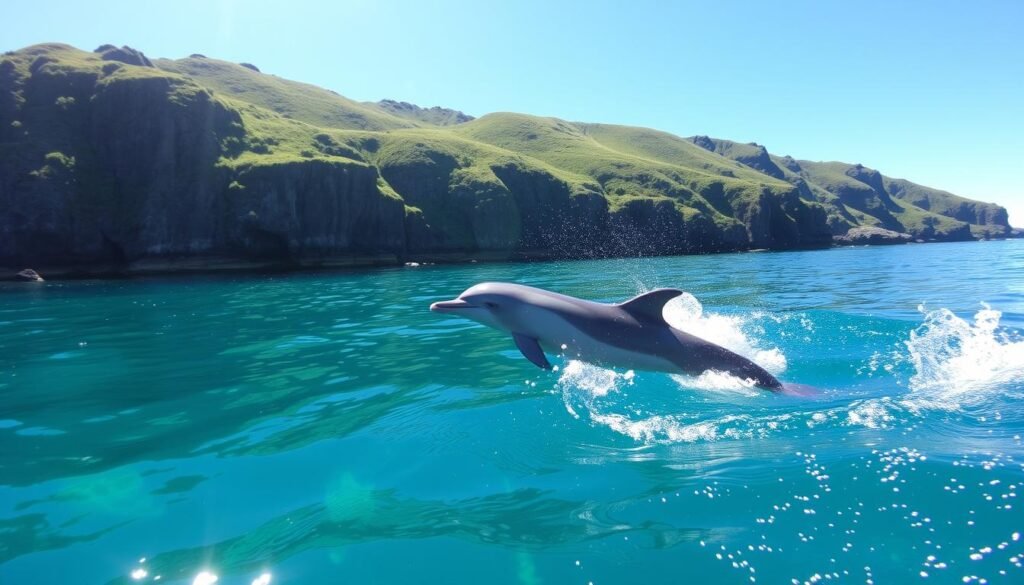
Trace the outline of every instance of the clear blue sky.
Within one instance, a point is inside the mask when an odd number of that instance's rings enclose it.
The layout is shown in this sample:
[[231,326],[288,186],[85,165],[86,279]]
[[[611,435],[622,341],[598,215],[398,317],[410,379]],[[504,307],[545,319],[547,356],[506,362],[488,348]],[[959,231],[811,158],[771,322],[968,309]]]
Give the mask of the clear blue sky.
[[891,0],[883,2],[782,1],[568,2],[522,0],[517,2],[259,1],[207,0],[78,2],[7,2],[0,48],[13,49],[44,41],[61,41],[90,50],[103,43],[128,44],[153,57],[181,57],[193,53],[257,64],[263,71],[323,86],[358,100],[399,99],[427,106],[442,104],[477,116],[494,111],[515,111],[578,120],[649,126],[684,135],[702,134],[764,144],[773,152],[808,159],[859,162],[889,174],[1009,207],[1013,224],[1024,225],[1024,2],[1016,0],[964,2]]

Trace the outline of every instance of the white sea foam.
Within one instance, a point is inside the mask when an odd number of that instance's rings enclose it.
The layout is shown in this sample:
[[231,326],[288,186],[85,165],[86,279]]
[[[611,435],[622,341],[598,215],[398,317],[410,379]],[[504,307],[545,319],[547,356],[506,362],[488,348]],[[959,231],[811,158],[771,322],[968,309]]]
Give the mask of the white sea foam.
[[690,388],[708,392],[726,395],[732,394],[742,396],[755,396],[763,393],[764,391],[756,387],[756,381],[749,379],[742,379],[725,372],[710,370],[697,376],[671,375],[672,379],[685,388]]
[[718,425],[714,420],[688,424],[682,423],[672,416],[655,416],[634,420],[622,414],[610,414],[592,413],[591,417],[594,422],[606,426],[612,430],[643,443],[688,443],[702,440],[707,441],[716,440],[718,433]]
[[890,427],[895,420],[891,399],[885,397],[874,399],[861,400],[851,403],[846,409],[846,424],[853,426],[860,426],[872,429],[885,428]]
[[634,377],[633,370],[621,374],[611,369],[607,369],[580,361],[573,360],[568,362],[562,370],[558,383],[564,388],[572,388],[581,390],[593,397],[600,397],[619,389],[621,385],[631,384]]
[[996,394],[1003,392],[1009,384],[1024,382],[1024,340],[999,327],[1002,313],[984,304],[971,322],[957,316],[948,309],[926,310],[923,306],[918,308],[924,315],[924,323],[913,332],[906,344],[909,359],[915,370],[908,383],[911,392],[904,404],[914,409],[931,408],[954,410],[983,403]]
[[701,304],[692,294],[685,293],[665,305],[664,314],[666,321],[674,327],[726,348],[753,361],[775,375],[783,373],[787,367],[787,362],[783,353],[776,347],[763,347],[761,342],[754,336],[745,331],[749,319],[740,316],[705,313]]
[[[787,364],[784,354],[777,348],[764,348],[757,338],[745,331],[748,320],[743,317],[705,313],[702,304],[691,294],[685,293],[667,304],[664,311],[665,320],[674,327],[726,348],[755,362],[777,376],[786,370]],[[762,392],[755,387],[755,382],[718,371],[708,371],[696,376],[672,375],[673,379],[682,387],[718,394],[734,394],[742,396],[755,396]]]

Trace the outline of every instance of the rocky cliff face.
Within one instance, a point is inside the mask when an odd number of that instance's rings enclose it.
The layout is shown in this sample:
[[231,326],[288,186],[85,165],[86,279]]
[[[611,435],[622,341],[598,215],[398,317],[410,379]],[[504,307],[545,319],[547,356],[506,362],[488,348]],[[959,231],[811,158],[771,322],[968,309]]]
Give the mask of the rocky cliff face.
[[691,139],[696,145],[731,159],[735,160],[775,178],[784,179],[784,173],[771,157],[764,146],[754,143],[743,144],[734,142],[714,139],[707,136],[696,136]]
[[1012,235],[1012,229],[1009,224],[1007,210],[999,205],[966,199],[947,192],[921,186],[905,180],[884,178],[885,189],[895,198],[927,211],[949,217],[968,224],[970,233],[983,237],[1008,237]]
[[[859,164],[851,165],[845,163],[798,161],[788,156],[777,157],[769,154],[765,148],[756,144],[744,144],[701,136],[690,138],[693,143],[774,177],[785,180],[798,187],[801,198],[817,201],[825,207],[828,225],[840,243],[848,243],[848,238],[840,237],[856,226],[874,227],[906,234],[909,239],[939,240],[948,241],[969,240],[975,237],[1009,237],[1011,233],[1006,210],[998,205],[969,200],[944,191],[928,188],[905,180],[886,177],[879,172]],[[861,241],[861,231],[851,232],[851,237]]]
[[[157,60],[157,66],[138,50],[106,45],[89,54],[64,45],[39,45],[0,57],[0,265],[37,268],[126,269],[185,261],[200,267],[204,261],[290,264],[412,260],[458,256],[517,257],[591,257],[695,253],[752,248],[781,248],[828,245],[837,225],[845,229],[864,221],[923,237],[952,239],[1008,232],[1005,210],[887,177],[858,165],[837,167],[773,157],[762,147],[699,137],[693,141],[715,153],[691,162],[692,152],[675,150],[675,137],[658,133],[640,158],[617,150],[614,127],[602,130],[609,146],[593,149],[589,138],[566,121],[519,116],[471,121],[445,109],[414,110],[425,125],[436,115],[469,131],[453,136],[446,127],[410,128],[407,118],[395,117],[290,81],[249,101],[250,96],[277,82],[250,69],[218,61],[213,75],[232,75],[225,87],[243,87],[234,93],[211,90],[171,62]],[[351,117],[308,110],[309,96],[354,108]],[[319,128],[310,119],[343,125]],[[281,105],[273,111],[262,106],[267,99]]]
[[377,170],[364,164],[316,160],[312,161],[241,167],[229,175],[230,180],[216,213],[221,223],[216,248],[223,253],[243,255],[252,259],[280,259],[294,262],[321,260],[347,254],[367,255],[382,254],[401,255],[405,242],[405,206],[400,199],[386,196],[379,190]]
[[374,105],[397,116],[441,126],[453,125],[472,121],[474,117],[457,110],[439,107],[424,108],[407,102],[392,100],[381,100]]
[[[261,260],[302,260],[342,254],[401,254],[405,243],[403,201],[380,192],[377,170],[353,160],[306,160],[269,164],[225,166],[219,163],[243,142],[247,132],[237,111],[186,79],[160,74],[123,76],[118,65],[105,64],[91,71],[69,75],[45,56],[34,58],[23,73],[12,64],[4,66],[16,103],[21,107],[5,108],[0,125],[20,132],[6,137],[0,177],[0,262],[12,265],[127,265],[135,261],[209,255]],[[111,49],[104,50],[101,59],[109,61]]]

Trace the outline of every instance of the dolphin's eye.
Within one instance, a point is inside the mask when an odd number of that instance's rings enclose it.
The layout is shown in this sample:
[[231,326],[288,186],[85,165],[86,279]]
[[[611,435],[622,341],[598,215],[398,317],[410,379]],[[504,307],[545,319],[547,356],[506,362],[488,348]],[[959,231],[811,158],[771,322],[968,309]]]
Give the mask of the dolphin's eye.
[[497,303],[486,301],[484,302],[485,307],[489,308],[490,309],[494,309],[498,307]]

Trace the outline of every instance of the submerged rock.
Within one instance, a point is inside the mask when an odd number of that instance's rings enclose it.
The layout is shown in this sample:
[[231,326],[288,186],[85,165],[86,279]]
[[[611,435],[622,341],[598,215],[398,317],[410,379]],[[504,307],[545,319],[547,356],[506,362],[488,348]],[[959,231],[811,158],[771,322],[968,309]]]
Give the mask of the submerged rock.
[[904,244],[913,241],[913,237],[909,234],[872,226],[861,226],[852,228],[843,235],[834,236],[835,243],[842,245],[857,245]]
[[44,280],[35,270],[31,269],[25,269],[15,274],[15,279],[17,280],[27,282],[43,282]]

